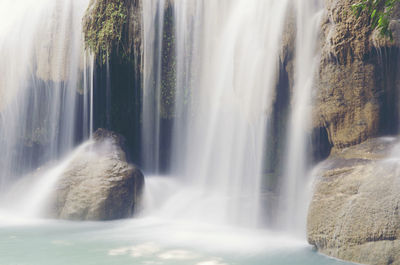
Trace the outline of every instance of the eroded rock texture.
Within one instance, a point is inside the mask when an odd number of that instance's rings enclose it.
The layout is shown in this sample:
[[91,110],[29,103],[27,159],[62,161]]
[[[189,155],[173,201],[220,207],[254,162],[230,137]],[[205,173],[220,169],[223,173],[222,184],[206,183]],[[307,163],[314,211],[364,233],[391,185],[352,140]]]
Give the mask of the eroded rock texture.
[[354,145],[382,133],[392,133],[398,130],[392,121],[397,118],[397,88],[399,74],[397,65],[398,57],[398,23],[395,19],[391,23],[391,27],[394,34],[394,41],[381,37],[377,31],[372,31],[367,16],[362,14],[358,19],[352,12],[351,5],[357,2],[356,0],[327,0],[321,28],[321,58],[315,93],[314,128],[326,128],[329,142],[333,148],[339,149]]

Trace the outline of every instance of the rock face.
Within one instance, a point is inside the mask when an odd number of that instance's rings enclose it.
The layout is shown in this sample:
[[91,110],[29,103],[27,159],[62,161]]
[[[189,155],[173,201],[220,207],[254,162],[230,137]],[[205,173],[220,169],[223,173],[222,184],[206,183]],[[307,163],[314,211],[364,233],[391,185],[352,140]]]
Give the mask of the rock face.
[[384,158],[394,144],[395,140],[390,138],[381,138],[379,139],[371,139],[359,145],[345,149],[334,154],[330,158],[319,165],[318,179],[316,180],[314,193],[309,209],[307,230],[309,243],[317,247],[322,253],[349,261],[366,264],[400,264],[400,217],[399,213],[400,197],[400,168],[399,164],[400,152],[397,157],[392,154],[390,159]]
[[127,217],[132,215],[139,201],[144,181],[143,176],[139,169],[134,166],[127,163],[126,158],[126,154],[123,149],[124,141],[122,137],[112,132],[102,129],[95,131],[92,142],[70,162],[67,168],[58,181],[55,193],[52,195],[54,203],[51,207],[51,215],[57,218],[75,220],[109,220]]
[[314,120],[314,128],[324,128],[327,132],[328,140],[331,146],[337,149],[348,147],[360,143],[369,138],[382,133],[393,133],[397,128],[389,121],[396,118],[397,98],[396,87],[398,83],[397,56],[399,46],[397,24],[396,20],[392,20],[391,27],[395,37],[393,42],[380,36],[376,31],[372,31],[368,18],[365,14],[357,18],[352,14],[351,5],[360,1],[354,0],[327,0],[321,30],[321,58],[315,97]]

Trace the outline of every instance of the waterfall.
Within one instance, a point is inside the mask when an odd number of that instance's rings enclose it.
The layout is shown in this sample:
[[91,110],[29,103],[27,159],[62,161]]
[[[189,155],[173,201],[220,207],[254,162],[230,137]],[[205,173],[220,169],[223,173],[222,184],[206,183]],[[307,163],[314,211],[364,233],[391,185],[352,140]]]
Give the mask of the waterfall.
[[[148,182],[146,194],[150,208],[169,218],[192,219],[221,224],[231,224],[258,227],[264,214],[274,215],[274,209],[265,209],[266,180],[265,164],[270,163],[268,153],[278,152],[266,139],[277,135],[272,134],[282,65],[282,44],[289,15],[294,12],[296,30],[293,81],[290,88],[290,113],[283,157],[279,166],[283,167],[280,185],[271,193],[279,199],[278,217],[285,229],[304,225],[305,186],[308,166],[307,154],[313,77],[318,65],[317,44],[319,1],[271,0],[199,0],[195,1],[175,0],[143,0],[144,55],[142,114],[142,165],[147,175],[154,175]],[[83,49],[82,19],[89,1],[67,0],[26,0],[22,5],[19,1],[3,0],[0,15],[9,18],[0,27],[0,53],[2,57],[0,79],[0,140],[1,189],[35,168],[63,156],[84,139],[89,138],[93,130],[93,102],[95,58]],[[110,64],[106,62],[106,125],[111,126],[111,99]],[[48,173],[42,182],[55,183]],[[167,185],[167,190],[158,196],[158,191]]]
[[289,120],[289,128],[287,133],[286,148],[286,153],[283,172],[282,189],[280,196],[280,218],[281,228],[291,231],[305,237],[306,220],[308,201],[308,197],[311,192],[308,185],[310,184],[309,171],[311,154],[309,148],[311,132],[311,127],[312,91],[319,62],[319,58],[317,50],[317,45],[321,14],[321,4],[317,1],[303,0],[301,1],[295,1],[297,33],[296,36],[296,49],[294,79],[293,96],[291,104],[291,112]]
[[[212,194],[219,203],[211,202],[203,211],[215,206],[214,212],[219,213],[218,222],[254,226],[258,225],[260,189],[262,178],[263,155],[268,118],[271,113],[275,95],[282,33],[289,1],[201,1],[194,7],[184,1],[176,1],[177,17],[177,33],[176,40],[178,49],[184,47],[182,52],[178,51],[177,66],[177,76],[178,84],[176,94],[181,95],[174,104],[183,113],[175,113],[178,117],[174,126],[173,135],[180,135],[176,132],[185,132],[185,135],[176,137],[172,140],[172,168],[176,170],[178,175],[183,175],[186,182]],[[198,25],[191,23],[181,13],[194,14],[194,20]],[[191,39],[196,43],[192,48]],[[182,82],[187,74],[191,75]],[[182,98],[188,93],[187,100]]]
[[[308,104],[310,91],[302,93],[303,87],[311,88],[308,82],[313,69],[307,72],[298,70],[315,57],[316,30],[308,30],[309,25],[317,26],[304,11],[306,6],[295,1],[249,1],[245,0],[229,1],[160,1],[155,0],[144,3],[145,52],[145,80],[143,106],[143,133],[144,137],[143,160],[148,171],[158,174],[163,173],[184,185],[170,197],[169,211],[177,214],[174,218],[190,217],[213,222],[257,226],[260,219],[260,201],[263,170],[265,146],[276,94],[282,37],[289,6],[295,4],[298,28],[297,44],[301,44],[297,57],[295,75],[293,113]],[[315,3],[308,3],[312,14]],[[300,120],[310,113],[302,111]],[[305,145],[305,137],[301,136],[301,145]],[[161,178],[154,178],[147,181],[157,181]],[[300,159],[302,166],[306,162]],[[149,187],[158,186],[152,183]]]
[[0,189],[5,189],[9,184],[28,172],[49,161],[56,159],[70,151],[78,142],[85,138],[89,137],[93,116],[92,106],[93,96],[93,57],[85,54],[83,49],[82,18],[88,5],[89,0],[27,0],[23,1],[3,0],[0,4],[0,14],[2,21],[0,28],[0,94],[0,147],[2,151],[0,155]]
[[144,46],[144,62],[143,85],[144,89],[143,94],[143,110],[142,131],[143,139],[142,146],[143,166],[145,170],[159,172],[159,167],[160,127],[160,106],[161,84],[161,70],[162,66],[161,61],[162,56],[161,51],[163,29],[164,11],[164,0],[149,0],[143,2]]

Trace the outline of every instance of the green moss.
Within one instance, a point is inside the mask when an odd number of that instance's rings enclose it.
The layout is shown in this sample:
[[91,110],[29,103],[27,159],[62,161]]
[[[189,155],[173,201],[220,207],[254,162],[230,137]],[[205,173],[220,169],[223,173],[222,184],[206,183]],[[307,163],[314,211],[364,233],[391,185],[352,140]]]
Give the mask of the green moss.
[[85,43],[86,47],[94,53],[98,59],[98,61],[104,64],[111,53],[113,47],[117,46],[121,42],[124,25],[127,23],[128,9],[124,0],[92,0],[91,4],[88,9],[83,22]]

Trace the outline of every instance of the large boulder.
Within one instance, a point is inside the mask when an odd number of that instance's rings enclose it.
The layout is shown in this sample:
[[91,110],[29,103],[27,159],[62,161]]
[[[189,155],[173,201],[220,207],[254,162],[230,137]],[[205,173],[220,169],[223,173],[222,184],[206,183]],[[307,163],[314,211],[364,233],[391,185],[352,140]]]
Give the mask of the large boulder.
[[391,153],[391,146],[395,146],[396,139],[391,138],[369,139],[362,144],[341,150],[319,165],[313,196],[309,209],[307,230],[309,243],[313,245],[321,252],[328,255],[349,261],[366,264],[400,264],[400,217],[399,213],[400,197],[400,156]]
[[50,214],[54,217],[63,219],[78,220],[108,220],[128,217],[132,215],[139,202],[144,180],[142,173],[138,168],[128,163],[124,149],[124,140],[120,135],[103,129],[99,129],[94,134],[93,139],[77,152],[80,152],[73,156],[73,160],[69,162],[67,167],[63,172],[56,185],[56,190],[49,201],[53,202],[50,208]]

